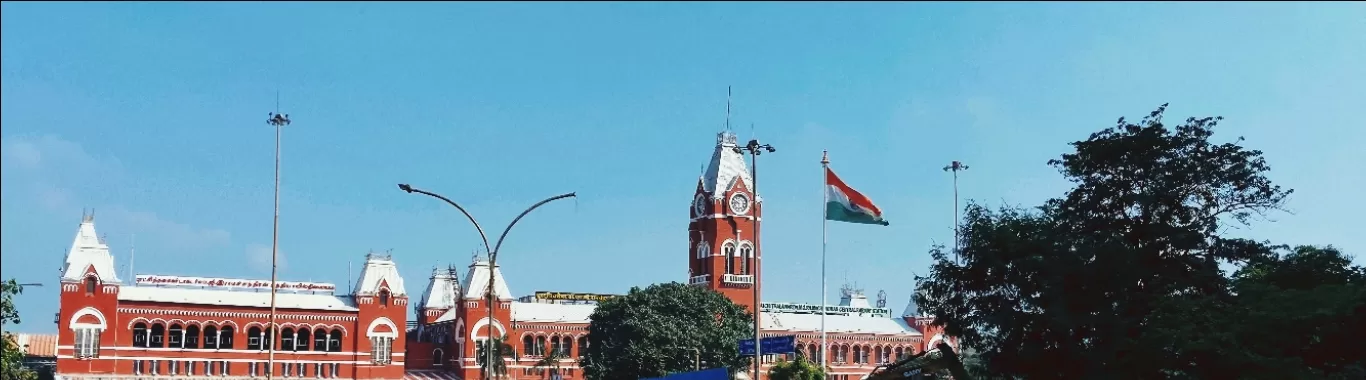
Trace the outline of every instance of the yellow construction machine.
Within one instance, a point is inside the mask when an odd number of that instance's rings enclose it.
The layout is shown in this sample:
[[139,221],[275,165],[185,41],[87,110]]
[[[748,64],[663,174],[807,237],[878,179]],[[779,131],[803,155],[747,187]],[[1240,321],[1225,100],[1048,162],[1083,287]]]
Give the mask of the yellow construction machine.
[[953,380],[970,380],[956,352],[946,342],[940,342],[936,347],[916,355],[885,365],[876,368],[863,380],[899,380],[908,379],[912,380],[935,379],[946,369]]

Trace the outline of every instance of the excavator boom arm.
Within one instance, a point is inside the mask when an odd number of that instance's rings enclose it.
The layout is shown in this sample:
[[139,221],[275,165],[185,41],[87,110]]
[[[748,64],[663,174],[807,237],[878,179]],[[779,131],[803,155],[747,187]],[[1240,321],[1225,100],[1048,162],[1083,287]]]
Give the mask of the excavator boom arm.
[[955,380],[970,380],[956,352],[947,343],[941,342],[936,347],[921,353],[878,368],[867,376],[865,380],[883,380],[922,379],[942,369],[947,369]]

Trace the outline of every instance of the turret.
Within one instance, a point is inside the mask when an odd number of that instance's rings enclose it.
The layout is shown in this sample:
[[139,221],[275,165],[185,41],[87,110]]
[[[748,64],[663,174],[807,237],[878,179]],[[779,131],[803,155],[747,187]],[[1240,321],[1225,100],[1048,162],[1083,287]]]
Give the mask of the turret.
[[75,347],[72,355],[78,359],[89,359],[100,357],[102,348],[115,346],[115,335],[103,333],[113,327],[118,305],[118,294],[122,283],[115,272],[113,258],[107,245],[96,234],[93,214],[83,216],[65,261],[60,281],[61,285],[60,304],[57,317],[59,346]]
[[357,322],[361,333],[355,335],[357,351],[370,353],[371,365],[358,367],[356,376],[363,378],[391,378],[402,377],[404,356],[395,354],[404,354],[406,349],[405,340],[406,313],[409,299],[404,283],[390,254],[381,254],[371,253],[366,256],[366,260],[353,293],[358,310]]
[[716,290],[737,303],[753,310],[755,303],[753,287],[760,270],[761,254],[760,243],[754,238],[762,217],[762,199],[753,192],[754,184],[743,156],[739,151],[736,135],[728,130],[718,134],[713,154],[697,184],[690,209],[688,259],[690,276],[688,283]]
[[435,322],[438,317],[450,310],[456,308],[461,288],[458,280],[457,269],[453,266],[446,268],[433,268],[429,282],[420,299],[419,303],[414,304],[414,310],[419,325],[425,325]]

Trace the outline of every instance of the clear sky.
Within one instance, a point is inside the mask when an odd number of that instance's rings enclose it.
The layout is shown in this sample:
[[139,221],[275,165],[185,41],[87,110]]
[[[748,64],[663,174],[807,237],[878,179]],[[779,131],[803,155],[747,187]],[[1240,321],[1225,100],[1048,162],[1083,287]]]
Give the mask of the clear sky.
[[412,295],[420,294],[434,264],[468,266],[479,237],[458,212],[434,199],[402,193],[394,185],[403,181],[461,201],[494,234],[527,205],[554,194],[576,190],[580,198],[537,209],[509,235],[500,260],[515,294],[541,290],[619,293],[633,286],[686,279],[688,209],[694,187],[725,118],[726,86],[733,86],[734,131],[773,144],[779,151],[760,158],[759,185],[765,197],[765,301],[819,302],[821,151],[828,148],[839,175],[882,207],[890,227],[832,224],[828,235],[831,303],[847,278],[873,294],[882,289],[898,313],[910,295],[912,272],[926,272],[928,247],[952,239],[952,178],[940,169],[955,158],[971,166],[959,181],[963,199],[1034,206],[1068,187],[1046,161],[1068,151],[1067,143],[1170,102],[1169,119],[1225,115],[1215,139],[1248,138],[1244,145],[1265,151],[1275,182],[1296,190],[1288,212],[1236,234],[1292,244],[1333,244],[1359,256],[1366,255],[1362,224],[1366,126],[1366,6],[1361,3],[787,3],[30,3],[3,3],[0,19],[3,122],[3,277],[46,284],[17,298],[25,319],[18,331],[54,331],[58,271],[84,208],[97,208],[97,229],[108,237],[123,278],[136,239],[136,273],[269,278],[273,130],[264,123],[276,100],[295,122],[285,129],[281,223],[282,279],[349,283],[368,250],[393,250]]

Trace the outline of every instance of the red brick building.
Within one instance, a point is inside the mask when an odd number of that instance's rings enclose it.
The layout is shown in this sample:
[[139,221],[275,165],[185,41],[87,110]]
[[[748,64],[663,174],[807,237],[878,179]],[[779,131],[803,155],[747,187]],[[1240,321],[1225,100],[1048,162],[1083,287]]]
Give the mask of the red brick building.
[[[480,371],[473,347],[487,335],[486,326],[493,324],[496,335],[505,335],[515,351],[515,357],[505,359],[509,379],[581,379],[583,375],[576,361],[587,345],[587,328],[595,299],[603,296],[539,292],[534,296],[514,298],[501,269],[476,259],[468,268],[462,281],[456,268],[434,270],[425,292],[414,306],[417,323],[409,332],[407,363],[410,373],[452,373],[467,379],[479,379]],[[706,170],[698,181],[689,210],[686,264],[691,274],[686,283],[713,289],[753,311],[755,301],[751,292],[764,255],[759,241],[753,237],[762,224],[763,199],[752,191],[754,185],[743,156],[733,150],[738,145],[734,133],[724,132],[719,134]],[[881,301],[874,307],[859,289],[845,288],[838,306],[826,306],[827,349],[822,349],[820,306],[763,302],[761,317],[765,336],[796,335],[800,352],[811,358],[826,353],[832,380],[856,380],[869,373],[876,365],[921,351],[945,337],[927,323],[932,319],[920,314],[913,303],[900,315],[895,314]],[[492,318],[487,314],[483,295],[492,280],[497,302]],[[542,359],[552,351],[566,357],[557,368],[546,366]],[[766,364],[777,358],[766,354]]]
[[[116,276],[108,247],[95,236],[93,217],[83,219],[67,260],[62,284],[57,367],[58,376],[69,379],[156,378],[230,379],[265,378],[270,345],[277,348],[273,373],[280,377],[368,379],[479,379],[481,371],[476,358],[477,344],[486,339],[490,325],[496,337],[504,337],[516,354],[504,359],[508,379],[583,379],[577,360],[586,348],[589,319],[597,301],[611,296],[542,292],[516,299],[502,270],[476,258],[461,275],[459,268],[434,269],[424,292],[411,305],[402,280],[390,256],[369,255],[355,288],[347,295],[336,295],[332,284],[279,282],[277,328],[269,329],[269,281],[157,276],[140,276],[128,285]],[[698,180],[688,212],[687,248],[682,258],[691,273],[686,283],[715,290],[751,310],[756,306],[752,291],[765,253],[755,234],[762,224],[763,198],[757,194],[744,158],[733,150],[737,143],[734,133],[719,133],[707,169]],[[845,287],[839,305],[826,306],[827,346],[821,347],[821,305],[763,302],[759,306],[765,336],[795,335],[799,351],[808,357],[827,356],[831,380],[858,380],[879,364],[921,351],[945,338],[911,304],[904,313],[894,314],[881,298],[872,306],[861,290]],[[491,281],[495,298],[492,316],[487,312],[485,295]],[[406,307],[413,306],[415,321],[405,329]],[[563,359],[547,364],[545,357],[554,353]],[[766,355],[765,364],[777,359],[776,355]]]
[[[138,275],[131,284],[118,277],[109,247],[97,237],[92,215],[83,219],[65,262],[60,295],[56,373],[59,378],[80,380],[146,378],[222,379],[264,378],[268,370],[277,378],[403,379],[406,344],[402,336],[409,301],[403,280],[390,256],[368,255],[352,294],[337,295],[333,284],[278,281],[276,324],[270,324],[270,281],[167,276]],[[271,348],[274,352],[274,366],[269,366]]]

